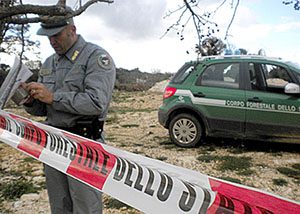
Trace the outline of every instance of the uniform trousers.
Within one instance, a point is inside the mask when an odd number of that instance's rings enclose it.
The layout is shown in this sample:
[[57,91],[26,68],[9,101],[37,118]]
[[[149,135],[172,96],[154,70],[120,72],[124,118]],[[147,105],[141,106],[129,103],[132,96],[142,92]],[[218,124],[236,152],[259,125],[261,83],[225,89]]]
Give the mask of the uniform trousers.
[[44,168],[46,177],[46,183],[50,205],[52,214],[102,214],[102,193],[83,183],[45,164]]
[[[102,214],[103,209],[102,200],[102,193],[87,185],[57,170],[47,165],[44,165],[44,169],[46,178],[46,183],[50,205],[51,211],[52,214]],[[95,140],[104,143],[104,132],[102,132],[100,138],[100,139]],[[66,128],[61,128],[68,131],[70,131]]]

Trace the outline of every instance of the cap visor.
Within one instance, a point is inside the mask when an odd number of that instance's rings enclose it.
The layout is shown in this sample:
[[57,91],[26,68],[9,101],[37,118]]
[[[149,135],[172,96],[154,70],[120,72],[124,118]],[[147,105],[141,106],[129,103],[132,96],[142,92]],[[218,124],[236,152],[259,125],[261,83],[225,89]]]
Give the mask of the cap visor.
[[41,27],[37,32],[37,35],[47,36],[50,37],[48,36],[53,36],[57,34],[65,28],[65,26],[61,26],[63,27],[53,28],[49,28],[49,29]]

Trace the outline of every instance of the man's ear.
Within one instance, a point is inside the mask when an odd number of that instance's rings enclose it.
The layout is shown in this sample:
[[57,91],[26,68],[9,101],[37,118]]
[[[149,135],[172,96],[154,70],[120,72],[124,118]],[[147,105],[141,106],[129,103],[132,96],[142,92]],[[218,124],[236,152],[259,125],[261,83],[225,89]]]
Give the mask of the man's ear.
[[76,30],[77,30],[75,25],[71,25],[70,28],[71,26],[71,31],[75,34],[76,34]]

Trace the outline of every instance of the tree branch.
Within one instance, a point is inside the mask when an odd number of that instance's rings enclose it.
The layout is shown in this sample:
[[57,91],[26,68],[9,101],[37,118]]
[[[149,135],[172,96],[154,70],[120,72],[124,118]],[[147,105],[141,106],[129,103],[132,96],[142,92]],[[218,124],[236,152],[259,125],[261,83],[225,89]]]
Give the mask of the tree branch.
[[7,22],[11,24],[23,24],[34,23],[46,20],[41,17],[33,17],[31,18],[23,17],[24,14],[34,14],[38,16],[55,16],[68,17],[66,18],[77,16],[84,12],[87,8],[93,4],[100,2],[107,3],[109,4],[115,2],[112,0],[90,0],[88,1],[77,10],[76,10],[70,14],[63,5],[63,1],[60,0],[58,3],[60,5],[47,6],[43,6],[28,4],[12,6],[8,8],[9,7],[0,7],[0,20],[5,19],[7,19]]
[[237,2],[235,6],[234,12],[232,16],[231,20],[228,26],[227,27],[225,36],[224,40],[226,40],[229,34],[229,30],[232,24],[236,14],[240,1],[241,0],[237,0]]

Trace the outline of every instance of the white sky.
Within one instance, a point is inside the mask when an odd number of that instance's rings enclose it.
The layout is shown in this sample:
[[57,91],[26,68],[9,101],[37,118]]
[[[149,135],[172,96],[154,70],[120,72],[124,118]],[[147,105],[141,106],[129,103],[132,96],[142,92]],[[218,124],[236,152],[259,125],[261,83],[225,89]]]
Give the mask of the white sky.
[[[182,4],[182,0],[116,0],[113,4],[108,5],[103,3],[99,3],[90,7],[87,11],[75,19],[78,33],[82,35],[86,40],[97,44],[106,49],[113,57],[117,67],[121,68],[130,69],[138,68],[144,72],[150,72],[157,71],[174,73],[184,62],[197,59],[193,49],[197,41],[194,33],[191,29],[187,29],[184,35],[185,39],[181,41],[174,31],[161,38],[167,29],[174,21],[179,16],[173,15],[165,19],[163,18],[169,10],[175,10],[178,6]],[[267,55],[285,58],[295,61],[300,62],[300,56],[299,54],[300,44],[297,40],[300,30],[300,11],[294,11],[291,6],[284,6],[281,0],[249,0],[245,2],[241,1],[238,12],[230,30],[229,42],[239,48],[243,48],[252,53],[257,53],[260,48],[265,49]],[[225,35],[225,30],[230,20],[233,9],[228,4],[214,17],[220,27],[220,32],[218,36],[223,39]],[[36,24],[32,28],[32,38],[41,42],[43,60],[54,52],[50,46],[47,38],[34,35],[40,25]],[[204,10],[208,10],[223,1],[221,0],[202,0],[201,7]],[[55,4],[58,0],[46,0],[42,2],[35,0],[23,0],[23,3],[46,4]],[[73,8],[75,0],[66,1]],[[187,50],[191,54],[186,54]]]

